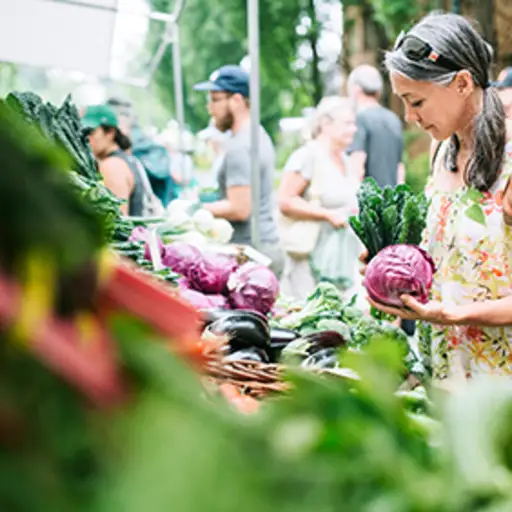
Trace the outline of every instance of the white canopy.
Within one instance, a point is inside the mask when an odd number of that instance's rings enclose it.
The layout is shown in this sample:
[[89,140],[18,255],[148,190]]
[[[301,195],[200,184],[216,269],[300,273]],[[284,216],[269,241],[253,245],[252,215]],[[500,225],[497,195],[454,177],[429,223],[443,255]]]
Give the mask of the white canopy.
[[[146,0],[0,0],[0,61],[10,62],[48,69],[57,69],[80,72],[90,75],[122,81],[130,81],[121,68],[124,60],[132,58],[143,48],[150,19],[172,24],[177,18],[174,14],[152,12]],[[144,82],[150,77],[137,77]]]
[[39,67],[78,71],[106,78],[110,75],[110,51],[112,47],[116,16],[117,0],[88,0],[87,4],[79,1],[72,3],[43,0],[2,0],[0,15],[0,61],[5,61]]

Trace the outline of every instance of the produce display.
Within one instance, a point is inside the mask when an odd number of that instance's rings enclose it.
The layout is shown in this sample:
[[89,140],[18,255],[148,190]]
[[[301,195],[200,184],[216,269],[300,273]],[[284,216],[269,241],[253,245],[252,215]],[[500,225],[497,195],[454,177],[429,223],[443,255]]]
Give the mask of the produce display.
[[167,241],[183,241],[193,243],[197,245],[202,246],[209,242],[221,244],[226,244],[230,241],[233,234],[233,228],[227,220],[214,217],[210,211],[202,208],[200,204],[181,199],[177,199],[168,204],[167,211],[168,216],[161,228],[161,232]]
[[[31,95],[15,95],[0,104],[0,148],[3,157],[0,178],[0,442],[0,510],[26,512],[130,512],[175,510],[182,512],[282,511],[287,512],[498,512],[512,510],[511,427],[512,383],[499,377],[475,379],[448,393],[427,378],[403,330],[366,315],[329,283],[320,283],[304,303],[291,303],[280,297],[276,278],[267,267],[220,254],[209,245],[179,239],[163,219],[121,219],[117,202],[102,184],[75,122],[77,114],[67,99],[61,112]],[[388,226],[373,243],[365,284],[376,300],[399,306],[400,293],[412,293],[424,301],[434,273],[431,259],[417,247],[423,201],[402,188],[378,193],[368,181],[361,195],[376,215],[361,212],[358,218],[365,230],[375,220]],[[263,401],[256,401],[235,381],[237,376],[260,375],[268,393],[253,393]],[[213,232],[205,214],[186,213],[194,219],[194,230],[207,239]],[[394,204],[402,225],[388,234]],[[213,363],[217,381],[204,372]],[[410,389],[406,376],[416,376],[415,389]],[[164,269],[155,269],[154,250]]]

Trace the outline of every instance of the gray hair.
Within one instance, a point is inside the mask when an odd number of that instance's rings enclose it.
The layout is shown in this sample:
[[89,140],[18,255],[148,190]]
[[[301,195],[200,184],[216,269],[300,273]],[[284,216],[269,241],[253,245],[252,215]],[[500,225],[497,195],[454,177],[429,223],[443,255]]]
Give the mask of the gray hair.
[[349,98],[338,96],[327,96],[321,100],[313,113],[312,113],[309,125],[310,135],[312,138],[316,138],[320,134],[323,123],[327,120],[336,120],[340,114],[347,111],[354,112],[354,104]]
[[379,71],[375,67],[366,64],[356,67],[350,74],[348,80],[349,87],[356,85],[360,87],[364,94],[371,96],[379,96],[383,89],[383,80]]
[[[461,15],[437,13],[428,14],[407,33],[427,43],[438,53],[460,67],[460,69],[469,71],[476,86],[483,89],[483,110],[475,117],[473,151],[464,173],[465,183],[486,192],[496,182],[502,163],[506,139],[505,113],[497,91],[493,87],[489,88],[489,71],[493,55],[492,47],[486,42],[467,19]],[[412,80],[434,83],[445,86],[449,85],[457,74],[426,58],[415,62],[406,56],[401,47],[385,54],[385,65],[388,70],[402,75]],[[445,164],[448,169],[456,170],[457,156],[460,144],[456,134],[452,134],[445,156]]]

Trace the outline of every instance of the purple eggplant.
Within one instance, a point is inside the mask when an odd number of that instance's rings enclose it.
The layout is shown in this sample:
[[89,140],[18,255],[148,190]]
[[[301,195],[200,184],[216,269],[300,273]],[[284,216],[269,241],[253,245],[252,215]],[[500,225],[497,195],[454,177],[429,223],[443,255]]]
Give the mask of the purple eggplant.
[[231,311],[230,314],[222,315],[216,320],[208,326],[208,330],[215,335],[223,336],[227,336],[232,352],[252,347],[256,347],[260,349],[267,349],[270,343],[270,334],[268,324],[264,316],[245,311]]
[[335,331],[322,331],[313,333],[303,336],[303,338],[311,343],[311,345],[308,349],[308,352],[310,355],[324,348],[335,347],[333,348],[345,346],[347,342],[339,332]]
[[282,351],[289,343],[300,337],[300,334],[295,331],[285,329],[277,328],[270,328],[270,342],[269,346],[266,351],[271,362],[278,362]]

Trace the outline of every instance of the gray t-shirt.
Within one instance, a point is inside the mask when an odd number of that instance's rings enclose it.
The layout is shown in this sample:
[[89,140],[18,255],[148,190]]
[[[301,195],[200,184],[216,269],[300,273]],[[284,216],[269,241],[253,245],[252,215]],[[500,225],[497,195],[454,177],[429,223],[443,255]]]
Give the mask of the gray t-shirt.
[[402,125],[398,116],[389,110],[379,105],[361,110],[357,115],[357,130],[350,152],[359,151],[364,151],[367,155],[365,167],[365,176],[374,178],[381,187],[388,185],[395,187],[397,183],[397,173],[398,165],[402,161],[403,141]]
[[[226,142],[224,159],[218,173],[218,181],[221,197],[225,199],[229,188],[235,186],[251,186],[250,134],[250,126],[244,126],[241,130],[232,135]],[[273,215],[273,180],[275,168],[275,151],[270,137],[264,129],[260,126],[259,141],[260,179],[261,184],[259,217],[261,242],[273,243],[278,241],[277,229]],[[251,244],[251,222],[249,218],[247,221],[241,221],[231,222],[234,229],[232,243]]]

